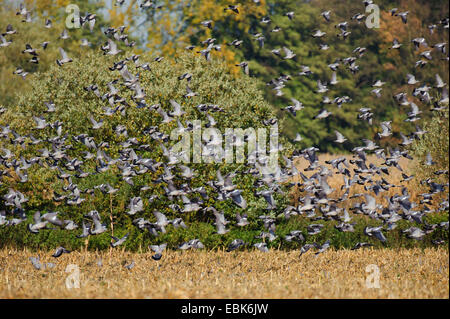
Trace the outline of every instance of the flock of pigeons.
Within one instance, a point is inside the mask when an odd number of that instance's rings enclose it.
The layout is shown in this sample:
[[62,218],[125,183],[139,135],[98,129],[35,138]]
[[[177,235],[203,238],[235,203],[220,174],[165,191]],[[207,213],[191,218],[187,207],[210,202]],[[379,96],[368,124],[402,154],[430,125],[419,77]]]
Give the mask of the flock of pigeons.
[[[196,173],[191,167],[177,163],[177,158],[170,151],[166,137],[157,126],[144,130],[156,141],[160,142],[165,158],[160,162],[140,156],[141,151],[149,150],[149,145],[141,145],[135,137],[129,137],[125,126],[117,125],[115,133],[127,137],[117,158],[112,158],[105,150],[106,142],[89,137],[89,130],[100,129],[109,116],[126,112],[127,101],[120,97],[117,82],[134,92],[133,100],[138,107],[146,107],[145,94],[138,77],[128,70],[127,63],[133,63],[143,70],[150,70],[149,63],[139,64],[139,55],[134,55],[114,63],[110,72],[119,71],[122,78],[109,83],[106,94],[99,93],[101,89],[94,83],[83,88],[111,106],[104,108],[104,119],[89,118],[92,124],[86,134],[70,135],[69,130],[63,131],[62,122],[49,123],[45,116],[58,108],[52,101],[45,101],[46,114],[32,117],[36,123],[35,130],[56,130],[56,136],[43,140],[30,135],[20,135],[7,125],[0,125],[0,137],[3,146],[0,155],[0,181],[14,171],[20,183],[28,183],[27,170],[36,164],[59,171],[58,178],[67,182],[62,191],[64,195],[54,192],[53,201],[71,206],[79,205],[97,191],[107,194],[114,194],[119,190],[106,182],[84,191],[73,181],[108,171],[113,165],[118,168],[124,181],[132,185],[134,176],[160,171],[161,175],[156,182],[164,184],[169,207],[180,216],[184,213],[201,211],[214,215],[217,234],[223,235],[229,231],[224,213],[202,204],[214,194],[216,201],[231,200],[236,206],[236,221],[233,227],[246,227],[249,223],[245,210],[248,205],[243,193],[233,181],[237,171],[223,176],[218,169],[215,180],[205,181],[202,187],[192,188],[189,182]],[[401,157],[412,159],[405,147],[428,132],[416,125],[416,131],[409,136],[402,135],[403,140],[396,149],[385,150],[370,140],[364,140],[364,145],[353,148],[353,159],[338,157],[321,165],[318,161],[318,148],[312,147],[294,151],[291,157],[283,156],[284,162],[275,174],[260,174],[259,166],[265,163],[247,164],[249,170],[239,173],[252,174],[257,178],[255,195],[265,198],[269,214],[278,208],[273,193],[281,191],[281,184],[299,188],[305,195],[299,198],[299,206],[287,206],[282,213],[285,219],[299,214],[312,221],[337,221],[335,228],[342,232],[353,232],[355,224],[347,208],[339,208],[349,199],[361,197],[365,199],[349,209],[353,214],[363,214],[380,221],[380,227],[365,227],[364,234],[382,242],[386,241],[385,233],[395,229],[398,221],[402,219],[417,223],[417,227],[411,227],[403,231],[408,238],[419,240],[438,228],[449,229],[449,221],[430,225],[424,222],[423,217],[434,211],[428,207],[435,202],[440,193],[448,194],[435,207],[442,211],[449,211],[448,184],[440,184],[429,178],[420,182],[429,187],[429,191],[421,195],[420,204],[412,202],[407,187],[392,184],[387,180],[390,169],[402,170],[403,182],[414,178],[405,174],[399,164]],[[405,76],[409,85],[415,86],[412,98],[405,93],[398,93],[395,98],[399,105],[412,107],[406,122],[417,122],[422,112],[416,103],[432,106],[432,111],[444,110],[449,104],[447,85],[436,73],[436,84],[420,83],[411,73]],[[107,225],[98,211],[92,210],[84,216],[81,227],[71,220],[65,219],[62,212],[33,213],[33,222],[27,226],[32,234],[55,226],[68,231],[76,231],[81,228],[80,238],[97,235],[107,231]],[[323,104],[342,106],[350,101],[348,95],[331,99],[325,95],[329,86],[338,84],[338,69],[342,64],[353,73],[359,72],[358,62],[367,52],[366,48],[357,47],[353,52],[355,56],[341,58],[329,66],[333,74],[329,83],[317,82],[317,94],[323,95]],[[0,213],[0,226],[14,226],[26,220],[24,205],[28,200],[20,191],[10,188],[8,193],[2,196],[4,206],[11,209]],[[147,231],[154,236],[164,233],[169,225],[186,228],[182,217],[168,219],[162,212],[154,211],[155,223],[141,217],[133,219],[133,223],[140,231]],[[431,48],[421,53],[415,67],[424,67],[435,55],[446,60],[446,43],[427,44],[425,38],[420,37],[411,40],[416,48],[427,47]],[[121,53],[115,41],[123,42],[127,47],[133,47],[135,43],[129,41],[123,27],[104,30],[107,40],[101,48],[104,54],[114,56]],[[258,216],[264,228],[258,237],[262,240],[253,246],[264,252],[268,251],[267,243],[276,239],[277,217],[270,214]],[[172,111],[164,110],[159,104],[148,108],[162,116],[161,125],[176,120],[180,128],[190,130],[181,123],[185,113],[180,104],[171,100]],[[9,143],[25,148],[29,145],[43,145],[34,158],[18,158],[5,146]],[[338,198],[329,197],[337,190],[330,187],[326,180],[334,174],[342,174],[344,194]],[[82,158],[72,158],[67,155],[69,136],[74,141],[87,147]],[[133,216],[144,211],[144,198],[137,196],[130,199],[126,215]],[[202,41],[206,48],[196,51],[209,60],[211,51],[221,49],[213,38]],[[283,87],[290,76],[282,75],[268,83],[277,96],[281,96]],[[0,38],[0,47],[6,47],[13,41],[16,31],[10,23]],[[302,244],[301,255],[314,247],[317,254],[324,252],[330,245],[330,239],[321,244]],[[208,115],[211,127],[216,125],[211,113],[221,111],[219,106],[200,104],[198,110]],[[305,242],[305,231],[294,230],[284,237],[285,242]],[[346,21],[337,24],[338,37],[344,40],[351,34],[351,24]],[[387,204],[382,206],[376,198],[379,194],[398,186],[402,192],[386,198]],[[287,47],[270,51],[281,59],[292,59],[297,55]],[[30,55],[30,63],[39,63],[39,51],[28,43],[22,53]],[[448,18],[429,26],[430,32],[445,32],[450,27]],[[391,120],[380,123],[379,140],[392,135]],[[198,238],[178,245],[180,250],[205,248]],[[356,116],[372,125],[372,113],[370,108],[361,108]],[[95,25],[96,14],[88,14],[81,18],[81,25],[88,25],[92,32]],[[284,109],[295,116],[304,107],[300,101],[292,99],[293,104]],[[320,233],[325,224],[315,223],[308,226],[306,232],[310,237]],[[304,157],[310,164],[302,173],[294,165],[295,158]],[[61,67],[73,61],[62,48],[58,48],[62,57],[55,62]],[[154,253],[153,259],[159,260],[167,244],[149,246]],[[366,161],[369,151],[385,161],[380,167]],[[379,97],[386,82],[378,80],[373,83],[372,93]],[[396,8],[390,11],[393,19],[398,16],[406,24],[409,11],[401,12]],[[249,245],[237,237],[226,250],[231,251]],[[24,22],[31,22],[31,12],[22,4],[17,14],[24,17]],[[325,11],[318,18],[329,24],[333,19],[333,11]],[[112,237],[111,247],[118,247],[126,241],[129,234],[121,238]],[[349,195],[353,185],[364,185],[365,193]],[[89,172],[83,170],[84,161],[95,161],[95,171]],[[241,14],[238,5],[229,5],[223,9],[231,14]],[[333,114],[323,108],[314,118],[323,119]],[[144,10],[151,7],[160,8],[151,1],[147,0],[139,5]],[[302,65],[299,76],[311,76],[310,67]],[[52,256],[56,258],[70,251],[60,246]],[[348,140],[337,130],[335,143],[343,143]],[[316,29],[310,36],[323,39],[326,33]],[[25,79],[27,73],[19,66],[14,73]],[[177,74],[179,80],[190,81],[192,74]],[[256,34],[255,38],[263,48],[265,34]],[[202,27],[213,28],[214,20],[200,22]],[[248,61],[236,64],[249,74]],[[237,39],[227,45],[238,48],[244,41]],[[403,45],[395,38],[391,50],[398,49]],[[294,12],[287,12],[285,16],[296,24]],[[350,18],[359,22],[366,16],[359,13]],[[198,95],[188,87],[185,99]],[[357,242],[354,249],[372,245],[367,242]],[[291,183],[294,176],[301,176],[302,183]],[[425,165],[436,165],[429,154]],[[260,23],[269,25],[271,17],[264,17]],[[263,122],[269,126],[277,122],[277,118]],[[448,174],[447,169],[433,172],[437,175]],[[34,267],[41,267],[38,259],[32,259]],[[323,51],[330,47],[324,42],[319,45]],[[47,19],[44,26],[51,29],[52,23]],[[65,29],[60,38],[70,38]],[[142,187],[140,191],[152,190],[150,185]],[[156,198],[154,194],[148,198],[149,204]],[[83,38],[82,45],[86,47],[90,43]],[[203,148],[215,143],[207,140]],[[275,27],[272,32],[282,32],[281,28]],[[50,42],[44,42],[42,46],[44,51]],[[442,244],[444,240],[435,240],[434,244]],[[194,50],[195,46],[188,46],[186,50]],[[365,7],[373,1],[364,1]],[[115,6],[125,2],[117,0]],[[306,172],[315,172],[307,177]],[[132,269],[133,263],[125,267]],[[352,173],[350,164],[355,165]],[[154,61],[161,62],[161,56]],[[298,134],[296,141],[302,139]]]

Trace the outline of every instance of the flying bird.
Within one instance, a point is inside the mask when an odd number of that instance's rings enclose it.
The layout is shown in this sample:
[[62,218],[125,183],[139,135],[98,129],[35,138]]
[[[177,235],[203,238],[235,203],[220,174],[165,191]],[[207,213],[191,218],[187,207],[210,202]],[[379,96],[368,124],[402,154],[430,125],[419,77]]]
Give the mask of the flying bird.
[[60,56],[61,54],[61,58],[59,61],[57,58],[56,63],[59,65],[57,66],[62,66],[63,64],[68,63],[73,61],[72,59],[68,57],[67,53],[61,48],[59,48]]

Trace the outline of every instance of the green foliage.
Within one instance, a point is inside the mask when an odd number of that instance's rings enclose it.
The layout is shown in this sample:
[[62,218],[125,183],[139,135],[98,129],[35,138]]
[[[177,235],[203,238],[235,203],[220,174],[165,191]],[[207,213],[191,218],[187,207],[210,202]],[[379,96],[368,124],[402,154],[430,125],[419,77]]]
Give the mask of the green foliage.
[[[129,102],[124,115],[120,111],[109,117],[104,114],[105,101],[82,88],[95,83],[103,95],[108,89],[107,84],[121,76],[119,71],[109,71],[113,58],[88,53],[85,57],[62,66],[52,65],[48,71],[37,74],[30,82],[31,89],[18,96],[17,103],[7,108],[1,119],[1,125],[8,125],[19,134],[26,136],[30,134],[45,141],[39,145],[16,146],[14,150],[17,159],[34,157],[40,149],[46,148],[51,151],[52,146],[48,139],[56,136],[56,130],[50,127],[40,130],[33,130],[32,117],[44,114],[44,101],[53,101],[56,106],[56,112],[45,115],[47,123],[63,122],[61,135],[70,134],[69,138],[85,133],[93,137],[97,145],[104,141],[110,145],[104,149],[108,157],[117,159],[124,148],[121,143],[134,136],[142,144],[148,145],[145,149],[134,147],[137,155],[159,162],[164,157],[160,143],[144,132],[147,128],[158,125],[160,131],[170,136],[171,131],[177,127],[177,122],[161,123],[162,118],[155,110],[148,107],[138,108],[132,98],[134,92],[117,83],[118,94]],[[95,208],[110,227],[109,217],[113,217],[113,226],[119,229],[132,229],[131,221],[139,216],[151,221],[155,218],[151,212],[159,210],[170,218],[181,217],[187,222],[214,222],[213,213],[206,214],[200,211],[179,216],[169,205],[169,200],[164,189],[167,183],[155,182],[164,171],[163,166],[133,178],[134,186],[124,181],[117,166],[120,162],[111,165],[110,169],[102,173],[96,173],[96,168],[99,164],[96,158],[88,160],[82,158],[83,152],[90,151],[85,145],[74,140],[70,140],[72,146],[64,151],[68,160],[77,159],[83,160],[82,170],[93,174],[85,178],[78,178],[75,173],[63,168],[82,192],[105,182],[120,190],[114,195],[104,194],[96,188],[93,195],[81,194],[86,200],[78,206],[62,206],[53,200],[54,193],[67,194],[63,188],[69,181],[58,179],[59,171],[51,168],[52,160],[42,161],[42,166],[35,164],[29,170],[28,183],[21,183],[15,178],[5,177],[0,189],[1,194],[5,194],[9,187],[20,191],[30,199],[25,206],[26,211],[35,209],[61,212],[61,218],[69,218],[81,225],[82,216]],[[203,130],[207,116],[195,107],[200,104],[218,104],[225,112],[212,113],[217,122],[216,126],[223,134],[226,128],[264,128],[263,120],[275,117],[272,110],[250,78],[236,80],[221,62],[214,59],[210,62],[190,53],[184,53],[174,61],[166,60],[151,63],[151,71],[140,71],[139,79],[149,105],[158,104],[167,111],[172,109],[169,100],[173,99],[181,104],[186,114],[179,120],[187,127],[187,121],[203,120]],[[216,178],[216,170],[220,169],[223,175],[232,172],[237,172],[233,181],[241,191],[248,204],[247,215],[259,216],[266,205],[263,199],[254,196],[256,176],[240,173],[248,169],[246,164],[209,164],[189,164],[198,174],[190,181],[180,178],[174,179],[175,187],[188,182],[192,188],[203,186]],[[238,208],[229,200],[218,202],[215,198],[216,194],[207,186],[208,198],[204,206],[213,206],[224,211],[227,218],[234,219]],[[142,196],[145,212],[129,217],[126,213],[130,199],[135,196]],[[187,71],[193,75],[189,86],[200,95],[191,99],[182,97],[186,92],[186,83],[176,78]],[[90,115],[98,120],[104,118],[104,125],[98,130],[91,130]],[[279,204],[276,214],[282,210],[288,199],[277,193],[275,197]],[[126,126],[128,137],[115,134],[115,127],[120,124]],[[129,71],[134,74],[139,70],[129,62]],[[139,191],[144,184],[152,187],[150,191]],[[141,61],[150,60],[149,55],[140,56]],[[12,148],[6,141],[1,141],[3,147]],[[167,148],[179,141],[175,140],[166,144]],[[148,200],[148,196],[157,196],[153,202]],[[281,141],[289,152],[289,144]],[[200,198],[199,194],[192,193],[194,197]],[[181,204],[178,198],[173,203]],[[173,170],[174,174],[179,175],[178,170]]]

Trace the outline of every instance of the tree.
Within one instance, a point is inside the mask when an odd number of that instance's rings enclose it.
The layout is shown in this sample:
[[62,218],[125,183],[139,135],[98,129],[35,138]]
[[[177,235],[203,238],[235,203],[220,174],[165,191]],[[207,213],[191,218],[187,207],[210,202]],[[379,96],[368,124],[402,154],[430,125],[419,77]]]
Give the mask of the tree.
[[[419,54],[428,48],[415,49],[411,41],[414,37],[424,36],[430,44],[443,42],[448,31],[439,26],[433,34],[429,34],[428,25],[437,23],[448,15],[448,4],[442,1],[429,2],[417,0],[402,1],[398,3],[386,0],[377,2],[381,10],[381,29],[370,29],[365,26],[366,11],[362,2],[332,0],[328,1],[317,0],[309,1],[280,0],[276,1],[263,1],[258,5],[250,1],[238,5],[239,14],[225,9],[229,3],[224,1],[169,1],[163,8],[137,9],[140,14],[145,14],[144,22],[137,27],[147,30],[148,40],[146,44],[153,53],[173,55],[177,48],[183,48],[189,44],[194,45],[197,52],[207,47],[204,41],[213,37],[221,50],[211,50],[211,55],[219,55],[226,61],[231,71],[240,76],[240,69],[235,65],[243,61],[248,61],[250,74],[266,93],[266,99],[277,108],[277,114],[287,118],[284,134],[292,140],[299,132],[304,138],[299,146],[318,146],[322,151],[335,152],[351,149],[360,144],[362,138],[375,138],[380,130],[380,121],[392,121],[393,135],[380,141],[381,146],[394,145],[400,141],[400,133],[409,134],[415,128],[405,121],[408,108],[398,106],[392,95],[405,91],[410,96],[414,88],[405,84],[406,74],[412,72],[428,83],[433,82],[436,72],[448,83],[448,65],[444,55],[435,50],[433,59],[423,68],[415,68],[415,62],[421,58]],[[322,96],[316,93],[317,81],[329,82],[333,73],[329,66],[337,61],[340,65],[337,72],[338,85],[328,85],[329,92],[324,93],[332,100],[339,97],[350,97],[349,101],[340,106],[322,104]],[[283,95],[279,96],[266,83],[283,75],[289,75],[291,79],[284,83]],[[280,109],[291,104],[291,97],[301,101],[305,108],[294,116]],[[374,119],[372,125],[357,119],[359,108],[370,108]],[[395,6],[399,7],[399,12],[409,10],[408,23],[404,24],[399,16],[392,16],[388,11]],[[387,83],[381,89],[381,97],[375,97],[372,85],[377,79]],[[324,120],[312,120],[322,108],[328,108],[333,114]],[[333,142],[335,129],[344,134],[349,141],[339,145]],[[357,71],[351,72],[342,59],[356,57]],[[335,25],[348,21],[349,37],[336,36],[342,32]],[[310,76],[297,76],[303,64],[309,66],[314,73]],[[399,51],[389,49],[395,36],[403,44]],[[296,56],[292,59],[283,59],[283,47],[289,48]],[[416,102],[423,111],[422,118],[429,119],[431,115],[427,106]],[[320,14],[332,7],[330,23],[326,21]],[[327,34],[321,38],[311,37],[313,31],[319,29]],[[237,38],[243,43],[237,47],[227,45]],[[360,57],[354,51],[357,47],[367,49]],[[212,20],[211,28],[205,27],[200,22]],[[325,43],[329,45],[329,49],[325,51],[318,46]],[[271,53],[275,49],[280,49],[281,57]],[[351,19],[358,13],[362,15],[362,20]],[[292,20],[285,15],[289,12],[294,12]]]

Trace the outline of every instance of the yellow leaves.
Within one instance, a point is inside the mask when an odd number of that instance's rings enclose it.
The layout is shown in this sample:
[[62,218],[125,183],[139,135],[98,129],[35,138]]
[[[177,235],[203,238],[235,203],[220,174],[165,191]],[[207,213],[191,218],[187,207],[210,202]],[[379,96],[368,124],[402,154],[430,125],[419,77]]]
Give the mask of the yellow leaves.
[[124,24],[126,15],[124,14],[126,13],[118,11],[114,8],[110,10],[109,10],[111,25],[115,27],[116,27],[120,26]]

